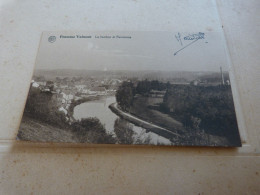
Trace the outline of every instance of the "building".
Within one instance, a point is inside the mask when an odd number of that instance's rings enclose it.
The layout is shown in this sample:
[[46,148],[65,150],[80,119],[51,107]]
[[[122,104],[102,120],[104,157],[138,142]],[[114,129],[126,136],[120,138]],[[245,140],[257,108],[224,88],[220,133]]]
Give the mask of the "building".
[[150,94],[150,97],[163,98],[166,92],[166,91],[152,90],[151,90],[149,94]]
[[66,116],[67,114],[68,113],[66,109],[62,107],[61,108],[60,106],[59,111],[63,112]]
[[107,93],[107,91],[105,87],[95,87],[91,88],[89,92],[90,92],[90,94],[102,95],[106,95]]
[[33,80],[31,82],[31,86],[37,88],[40,86],[38,83]]
[[196,86],[200,84],[200,80],[196,79],[198,80],[193,80],[191,83],[191,85],[195,85]]

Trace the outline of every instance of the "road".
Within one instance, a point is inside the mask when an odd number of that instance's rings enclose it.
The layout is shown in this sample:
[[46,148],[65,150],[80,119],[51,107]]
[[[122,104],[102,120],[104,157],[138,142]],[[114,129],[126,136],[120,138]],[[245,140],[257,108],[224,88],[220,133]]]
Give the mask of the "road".
[[136,117],[128,113],[124,112],[120,109],[118,108],[117,103],[111,103],[109,107],[114,113],[134,124],[142,127],[149,130],[154,132],[158,134],[165,134],[165,133],[169,135],[169,134],[173,136],[181,136],[177,133],[173,132],[169,130],[154,124],[143,120]]

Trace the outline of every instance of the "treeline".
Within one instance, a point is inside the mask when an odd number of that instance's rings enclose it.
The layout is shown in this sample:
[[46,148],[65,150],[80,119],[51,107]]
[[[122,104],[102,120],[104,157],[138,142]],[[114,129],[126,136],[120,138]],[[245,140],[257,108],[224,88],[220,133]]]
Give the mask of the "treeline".
[[119,87],[116,93],[116,100],[118,104],[124,112],[125,111],[129,111],[130,108],[133,102],[134,97],[136,93],[136,90],[132,82],[128,82],[124,81]]
[[129,111],[130,108],[133,103],[134,99],[134,97],[136,94],[147,95],[149,94],[151,90],[157,90],[162,91],[160,90],[165,90],[171,85],[168,83],[163,83],[156,80],[148,81],[150,80],[142,80],[144,81],[139,81],[136,85],[136,87],[132,82],[126,81],[124,81],[119,87],[116,93],[116,98],[117,102],[123,111]]
[[151,80],[153,81],[146,80],[142,80],[144,81],[139,81],[137,84],[136,89],[136,93],[145,95],[146,94],[150,92],[152,90],[157,90],[159,91],[166,90],[170,85],[169,81],[168,83],[164,83],[160,82],[157,80]]
[[209,87],[202,86],[180,85],[171,85],[171,87],[167,89],[163,102],[159,108],[161,112],[167,113],[177,120],[181,121],[186,128],[191,131],[203,131],[209,134],[214,135],[225,137],[229,140],[230,143],[236,145],[240,143],[239,135],[232,94],[230,86],[207,86]]
[[[123,111],[129,112],[134,105],[134,101],[138,99],[138,95],[149,98],[149,93],[153,90],[166,91],[162,102],[156,107],[149,107],[149,109],[154,109],[167,114],[174,119],[181,122],[186,130],[187,137],[192,137],[187,141],[195,142],[192,139],[198,138],[203,136],[210,135],[217,137],[221,137],[227,140],[230,145],[240,145],[240,138],[237,123],[232,94],[231,87],[227,85],[209,86],[178,85],[167,83],[162,83],[158,81],[152,81],[144,80],[134,84],[131,82],[123,82],[117,91],[116,96],[117,103]],[[204,141],[209,138],[205,138],[198,140],[198,144],[201,141],[206,143],[211,141]],[[204,145],[210,144],[208,143]]]
[[55,126],[61,128],[66,128],[68,125],[65,123],[66,119],[66,115],[62,112],[58,110],[57,105],[58,104],[57,100],[51,92],[44,92],[42,91],[38,88],[31,87],[28,96],[24,112],[24,114],[30,117]]

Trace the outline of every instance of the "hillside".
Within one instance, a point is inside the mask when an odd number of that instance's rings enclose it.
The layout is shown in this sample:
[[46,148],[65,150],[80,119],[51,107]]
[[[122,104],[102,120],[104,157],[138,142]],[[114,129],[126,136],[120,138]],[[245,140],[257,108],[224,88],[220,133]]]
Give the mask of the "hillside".
[[21,123],[18,135],[17,134],[18,139],[26,141],[30,141],[32,140],[36,142],[38,141],[41,142],[67,142],[74,143],[78,142],[78,140],[75,136],[71,130],[67,129],[58,128],[41,121],[33,119],[29,117],[24,116]]

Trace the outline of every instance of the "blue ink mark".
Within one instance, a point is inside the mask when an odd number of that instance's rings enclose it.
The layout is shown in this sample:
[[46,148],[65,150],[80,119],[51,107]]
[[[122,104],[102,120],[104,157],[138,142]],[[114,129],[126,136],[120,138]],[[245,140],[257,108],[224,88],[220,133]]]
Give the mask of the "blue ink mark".
[[178,31],[178,35],[175,35],[175,39],[176,38],[179,43],[180,41],[181,47],[183,45],[181,39],[181,35]]
[[174,53],[174,56],[178,54],[177,53],[189,46],[199,40],[200,39],[197,39],[195,40],[182,48]]
[[[181,51],[187,47],[194,43],[200,39],[204,39],[204,37],[205,33],[199,32],[199,33],[186,36],[185,38],[184,36],[184,40],[193,40],[192,42],[180,49],[174,53],[174,56],[178,54],[177,53]],[[206,43],[208,43],[207,41]]]
[[204,39],[204,37],[205,33],[199,32],[200,33],[190,35],[185,37],[184,36],[184,40],[191,40],[200,39]]

